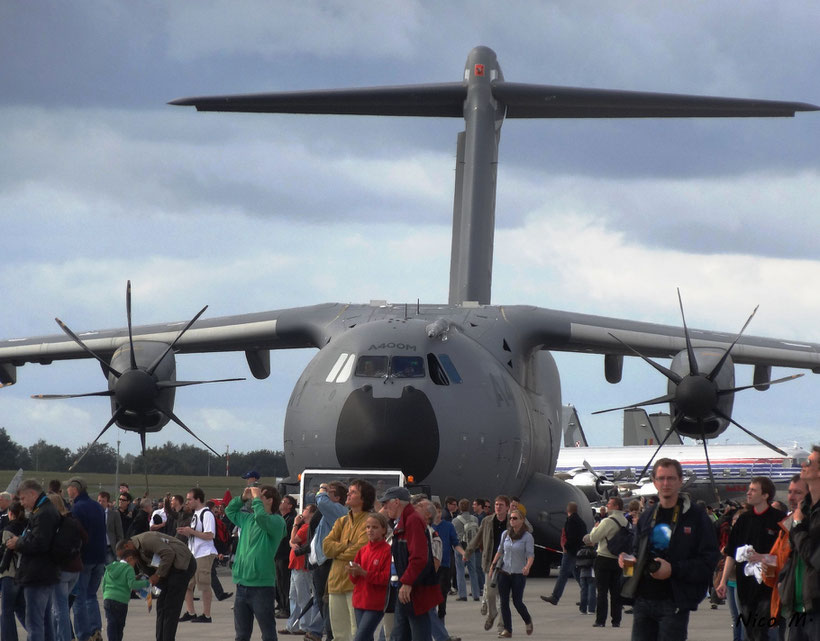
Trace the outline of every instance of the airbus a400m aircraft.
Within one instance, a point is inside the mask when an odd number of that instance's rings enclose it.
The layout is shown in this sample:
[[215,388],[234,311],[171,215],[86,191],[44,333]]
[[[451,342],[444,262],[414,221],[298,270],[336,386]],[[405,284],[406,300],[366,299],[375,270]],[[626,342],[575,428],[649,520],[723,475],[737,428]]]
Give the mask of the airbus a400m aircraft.
[[667,400],[678,432],[711,438],[728,427],[734,388],[734,363],[753,364],[755,385],[767,386],[771,365],[820,370],[820,345],[742,336],[732,348],[732,335],[532,307],[491,305],[491,286],[497,159],[501,126],[506,118],[596,118],[790,116],[819,107],[802,103],[573,88],[505,82],[494,51],[479,46],[470,52],[459,83],[185,98],[170,103],[214,111],[381,115],[464,118],[465,130],[458,134],[449,299],[448,304],[327,304],[209,319],[204,317],[179,336],[180,322],[95,332],[87,336],[69,334],[0,341],[0,383],[14,383],[19,365],[98,356],[107,376],[113,423],[144,435],[173,420],[174,353],[244,351],[251,373],[260,380],[270,375],[270,350],[312,348],[318,351],[296,383],[288,404],[284,428],[284,450],[291,475],[307,467],[396,467],[438,491],[463,496],[519,495],[540,538],[556,547],[567,501],[587,502],[577,489],[552,477],[561,441],[561,394],[559,374],[549,349],[602,354],[607,381],[619,382],[624,354],[673,359]]

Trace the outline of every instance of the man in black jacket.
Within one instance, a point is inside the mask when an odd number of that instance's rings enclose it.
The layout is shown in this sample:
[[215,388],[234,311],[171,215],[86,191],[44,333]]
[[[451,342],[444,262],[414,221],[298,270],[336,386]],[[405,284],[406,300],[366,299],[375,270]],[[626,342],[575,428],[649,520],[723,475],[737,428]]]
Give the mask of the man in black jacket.
[[[704,510],[690,502],[688,495],[679,493],[683,482],[682,468],[676,459],[661,458],[653,466],[652,478],[658,493],[658,501],[646,509],[640,517],[635,533],[634,544],[637,555],[632,575],[623,588],[622,595],[627,598],[634,598],[632,641],[653,641],[660,638],[669,641],[684,641],[687,637],[689,615],[705,597],[715,568],[720,557],[714,526]],[[619,563],[623,568],[624,554],[620,554]]]
[[583,538],[587,531],[587,527],[583,520],[578,513],[578,504],[570,501],[567,505],[567,516],[561,538],[563,553],[559,576],[554,586],[552,594],[548,596],[541,595],[542,600],[557,606],[567,582],[575,574],[576,566],[576,556],[578,551],[583,545]]
[[11,537],[5,545],[21,554],[20,561],[16,574],[16,582],[23,587],[26,605],[26,618],[25,625],[29,641],[41,641],[54,638],[53,619],[51,615],[52,595],[59,576],[58,566],[51,558],[52,543],[60,521],[60,516],[38,482],[32,479],[23,481],[17,489],[23,507],[31,513],[27,527],[19,537]]

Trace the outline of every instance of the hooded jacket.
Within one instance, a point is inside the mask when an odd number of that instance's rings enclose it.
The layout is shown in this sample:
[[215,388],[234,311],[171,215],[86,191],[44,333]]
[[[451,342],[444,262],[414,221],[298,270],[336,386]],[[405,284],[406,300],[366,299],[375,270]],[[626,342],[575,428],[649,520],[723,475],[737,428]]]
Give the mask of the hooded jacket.
[[24,586],[44,586],[57,584],[60,570],[51,557],[52,544],[60,519],[60,515],[45,494],[41,493],[36,502],[28,522],[26,529],[17,541],[15,549],[20,555],[19,562],[15,578],[17,583]]
[[[681,509],[677,523],[674,527],[666,557],[672,568],[669,580],[675,605],[682,610],[695,610],[707,594],[715,568],[720,558],[714,525],[704,510],[692,504],[688,495],[683,493],[677,498]],[[622,591],[624,597],[633,598],[637,592],[638,585],[650,560],[650,539],[654,514],[660,503],[656,503],[641,514],[635,532],[634,547],[637,551],[637,559],[633,575],[625,584]]]

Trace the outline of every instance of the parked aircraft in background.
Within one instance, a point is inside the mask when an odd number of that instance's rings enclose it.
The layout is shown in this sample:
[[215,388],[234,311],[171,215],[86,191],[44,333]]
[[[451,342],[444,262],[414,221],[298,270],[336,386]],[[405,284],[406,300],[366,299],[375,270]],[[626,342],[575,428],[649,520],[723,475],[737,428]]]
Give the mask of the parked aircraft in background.
[[[610,447],[566,446],[559,451],[555,475],[582,490],[591,502],[599,502],[614,491],[625,497],[651,496],[657,493],[648,475],[638,482],[638,475],[656,450],[656,444],[663,439],[670,423],[670,415],[661,413],[649,415],[641,408],[624,411],[624,446]],[[780,454],[763,445],[755,444],[721,444],[709,443],[709,457],[720,501],[744,501],[750,479],[756,476],[771,477],[783,499],[792,475],[799,473],[801,464],[810,453],[796,444],[780,447],[786,454]],[[660,455],[679,460],[684,469],[688,493],[694,498],[712,504],[716,503],[702,444],[683,444],[679,438],[677,443],[664,445]],[[572,406],[565,406],[569,421],[565,429],[583,432],[576,414]]]

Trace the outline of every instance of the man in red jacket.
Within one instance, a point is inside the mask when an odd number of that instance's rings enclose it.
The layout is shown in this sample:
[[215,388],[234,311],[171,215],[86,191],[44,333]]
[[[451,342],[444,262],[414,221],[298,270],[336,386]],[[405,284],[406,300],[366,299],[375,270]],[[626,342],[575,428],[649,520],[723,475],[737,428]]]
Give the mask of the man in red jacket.
[[410,495],[407,489],[402,487],[390,487],[380,499],[389,517],[395,522],[393,533],[393,556],[400,585],[395,611],[394,634],[396,641],[415,641],[431,639],[431,626],[428,611],[442,602],[442,595],[437,583],[435,570],[428,554],[428,537],[426,524],[410,504]]

